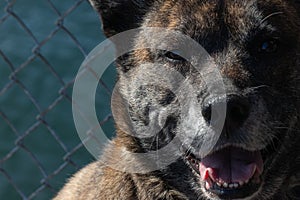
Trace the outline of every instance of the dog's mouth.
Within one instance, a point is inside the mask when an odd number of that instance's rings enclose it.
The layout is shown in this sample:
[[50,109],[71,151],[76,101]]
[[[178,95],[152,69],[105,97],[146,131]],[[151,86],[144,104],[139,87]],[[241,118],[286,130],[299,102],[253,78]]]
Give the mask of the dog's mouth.
[[263,171],[263,160],[260,151],[249,151],[238,147],[230,146],[229,147],[225,147],[208,155],[202,159],[198,159],[195,155],[188,153],[187,159],[190,165],[196,173],[200,175],[204,190],[211,196],[217,196],[222,199],[232,199],[243,198],[248,197],[254,194],[259,188],[261,184],[261,175]]

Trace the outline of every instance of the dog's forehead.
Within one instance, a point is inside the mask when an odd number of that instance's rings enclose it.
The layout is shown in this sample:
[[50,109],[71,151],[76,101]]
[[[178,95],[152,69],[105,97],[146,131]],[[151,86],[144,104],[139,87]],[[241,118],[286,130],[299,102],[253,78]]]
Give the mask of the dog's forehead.
[[158,9],[148,16],[145,24],[148,26],[161,26],[182,31],[194,38],[207,36],[210,33],[217,33],[222,34],[221,38],[226,36],[224,29],[232,36],[239,40],[247,37],[250,31],[260,28],[270,30],[268,31],[273,31],[277,28],[268,23],[268,20],[263,20],[270,14],[281,11],[282,3],[275,1],[245,0],[246,1],[234,0],[230,1],[220,0],[182,0],[174,1],[166,0],[160,5]]

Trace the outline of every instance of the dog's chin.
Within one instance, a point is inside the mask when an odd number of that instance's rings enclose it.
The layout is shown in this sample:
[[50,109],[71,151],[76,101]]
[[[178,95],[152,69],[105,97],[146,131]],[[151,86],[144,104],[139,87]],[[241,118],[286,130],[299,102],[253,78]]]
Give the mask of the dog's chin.
[[264,164],[264,158],[263,151],[259,150],[255,151],[246,149],[232,145],[227,145],[217,150],[202,158],[199,158],[190,152],[187,153],[186,160],[192,171],[196,174],[197,178],[200,183],[202,192],[210,199],[250,199],[259,191],[262,186],[264,170],[263,168]]

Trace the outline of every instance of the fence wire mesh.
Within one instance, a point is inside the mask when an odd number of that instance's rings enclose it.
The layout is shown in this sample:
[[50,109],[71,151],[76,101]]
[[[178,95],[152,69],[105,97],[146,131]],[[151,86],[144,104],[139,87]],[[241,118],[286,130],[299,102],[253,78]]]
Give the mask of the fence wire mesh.
[[[49,199],[55,195],[68,177],[84,165],[93,160],[92,156],[87,152],[77,135],[72,116],[72,88],[77,71],[81,63],[90,50],[104,38],[100,31],[100,24],[97,16],[86,0],[66,0],[62,1],[56,0],[8,0],[0,2],[0,132],[0,199]],[[96,96],[101,100],[97,102],[98,117],[103,129],[113,133],[113,124],[110,112],[110,96],[114,79],[114,72],[111,68],[100,82]]]

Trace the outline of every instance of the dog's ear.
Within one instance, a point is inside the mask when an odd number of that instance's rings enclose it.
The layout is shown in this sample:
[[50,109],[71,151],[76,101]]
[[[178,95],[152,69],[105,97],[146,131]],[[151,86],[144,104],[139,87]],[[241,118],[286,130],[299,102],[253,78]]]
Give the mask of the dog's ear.
[[107,37],[109,37],[113,35],[129,29],[136,28],[141,21],[143,16],[147,11],[149,7],[150,7],[154,0],[89,0],[94,9],[100,14],[102,21],[103,30]]

